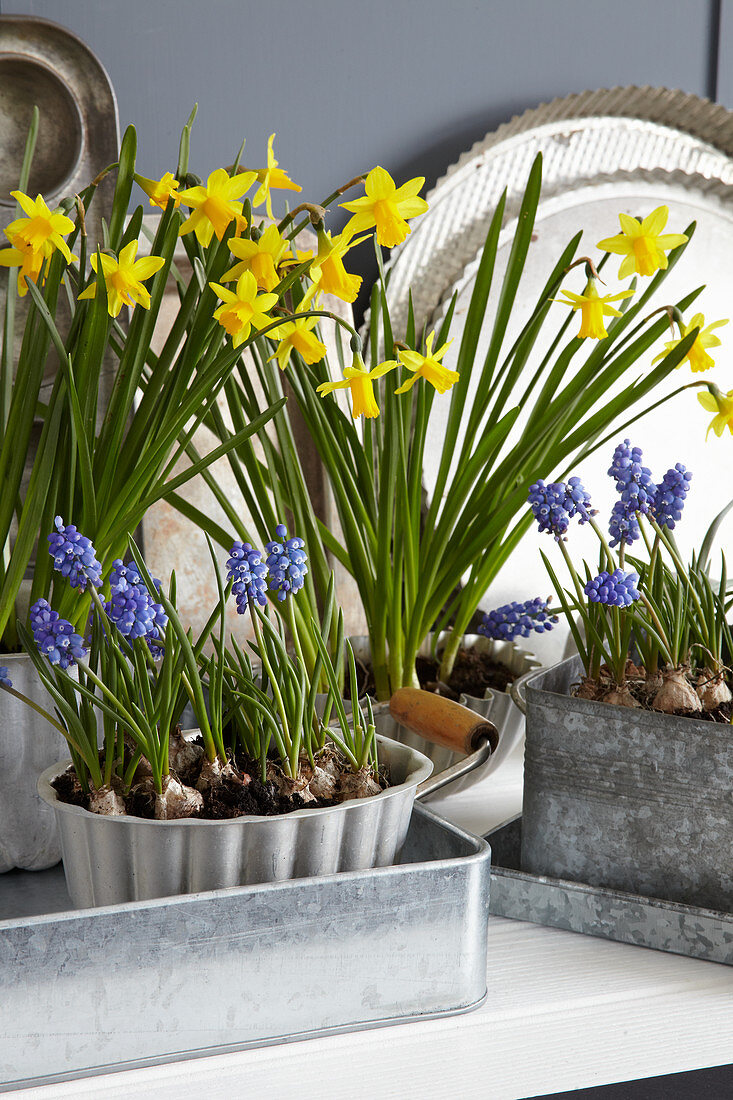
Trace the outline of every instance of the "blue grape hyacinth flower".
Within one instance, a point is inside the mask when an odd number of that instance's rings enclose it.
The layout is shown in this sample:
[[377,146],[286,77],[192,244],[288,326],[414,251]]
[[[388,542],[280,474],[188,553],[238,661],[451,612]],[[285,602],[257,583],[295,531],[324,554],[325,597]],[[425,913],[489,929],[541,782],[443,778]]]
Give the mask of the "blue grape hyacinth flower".
[[266,560],[269,573],[269,589],[276,593],[278,600],[285,600],[289,594],[297,592],[304,584],[304,579],[307,572],[307,556],[304,549],[305,545],[304,540],[296,536],[287,539],[287,527],[283,524],[278,524],[275,529],[276,540],[268,542],[265,549],[268,555]]
[[604,571],[587,583],[584,590],[590,601],[594,603],[601,603],[608,606],[627,607],[640,598],[640,594],[637,588],[639,576],[636,572],[625,572],[618,567],[612,574]]
[[56,530],[48,536],[49,552],[54,560],[54,569],[66,577],[72,587],[84,591],[88,582],[98,589],[102,583],[102,568],[90,539],[79,533],[74,525],[65,526],[61,517],[57,516],[55,520]]
[[0,666],[0,684],[11,689],[12,683],[9,677],[9,670],[7,666]]
[[478,628],[478,633],[491,639],[499,641],[511,641],[518,637],[528,638],[532,631],[540,633],[552,630],[554,624],[558,622],[558,617],[548,613],[549,600],[543,600],[540,596],[523,602],[514,601],[486,613],[481,624]]
[[674,468],[668,470],[657,488],[651,514],[659,526],[673,530],[680,519],[693,474],[681,463],[677,463]]
[[616,488],[622,501],[629,506],[629,511],[647,514],[653,504],[656,494],[657,488],[652,478],[650,469],[642,464],[642,452],[640,448],[631,446],[630,441],[626,439],[616,447],[608,473],[616,482]]
[[71,623],[61,618],[57,612],[53,610],[47,600],[39,599],[30,608],[30,623],[35,643],[39,651],[46,656],[50,663],[65,670],[87,656],[87,650],[80,635],[75,632]]
[[[158,642],[160,638],[160,632],[165,630],[168,618],[161,604],[154,602],[137,568],[133,563],[126,565],[119,559],[115,559],[110,577],[110,600],[105,606],[106,613],[122,635],[132,640],[139,637]],[[154,579],[155,586],[160,587],[160,582]]]
[[530,487],[528,500],[540,531],[550,533],[559,541],[564,537],[571,519],[577,517],[580,524],[587,523],[596,512],[591,506],[590,494],[586,491],[578,477],[572,477],[566,482],[552,483],[546,484],[541,478]]
[[249,599],[264,606],[267,601],[266,593],[267,587],[267,566],[262,560],[262,554],[248,543],[238,541],[233,544],[227,563],[227,579],[232,582],[232,593],[235,597],[238,614],[247,613]]
[[622,542],[626,545],[630,545],[640,537],[640,530],[635,509],[626,502],[619,500],[614,503],[609,524],[609,532],[611,536],[610,546],[615,547]]

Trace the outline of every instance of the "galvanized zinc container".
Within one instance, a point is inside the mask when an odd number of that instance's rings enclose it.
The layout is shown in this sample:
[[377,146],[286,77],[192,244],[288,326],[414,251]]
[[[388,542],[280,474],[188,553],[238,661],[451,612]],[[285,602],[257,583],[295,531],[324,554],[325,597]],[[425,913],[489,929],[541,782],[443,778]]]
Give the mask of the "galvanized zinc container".
[[733,911],[733,738],[730,725],[621,707],[570,696],[571,685],[583,675],[580,659],[576,656],[526,679],[527,719],[521,870],[724,911]]
[[490,859],[489,845],[416,805],[399,865],[72,912],[59,870],[0,877],[0,1003],[5,1026],[0,1029],[0,1090],[40,1085],[86,1073],[224,1053],[248,1047],[467,1011],[485,998]]

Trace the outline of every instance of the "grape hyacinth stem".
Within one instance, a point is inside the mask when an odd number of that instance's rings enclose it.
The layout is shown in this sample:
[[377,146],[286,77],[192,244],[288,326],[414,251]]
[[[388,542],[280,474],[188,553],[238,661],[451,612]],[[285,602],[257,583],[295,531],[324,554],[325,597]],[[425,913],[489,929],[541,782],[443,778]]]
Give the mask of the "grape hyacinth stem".
[[280,716],[284,742],[289,751],[292,747],[292,737],[287,718],[287,713],[275,674],[269,661],[259,620],[258,610],[253,599],[248,596],[250,614],[258,646],[263,667],[267,673]]

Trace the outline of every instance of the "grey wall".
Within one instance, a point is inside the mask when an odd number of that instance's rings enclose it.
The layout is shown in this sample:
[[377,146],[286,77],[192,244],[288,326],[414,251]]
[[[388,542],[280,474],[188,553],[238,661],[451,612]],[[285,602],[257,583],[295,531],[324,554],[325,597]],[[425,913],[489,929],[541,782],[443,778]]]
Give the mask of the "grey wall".
[[139,131],[140,169],[152,177],[174,167],[179,131],[195,99],[200,106],[192,143],[192,169],[202,175],[233,159],[242,137],[247,136],[246,164],[262,163],[267,135],[276,130],[278,158],[313,201],[325,196],[333,187],[380,162],[400,180],[418,174],[426,176],[428,188],[465,148],[517,112],[548,99],[584,89],[630,83],[664,85],[716,98],[716,73],[723,101],[733,108],[733,0],[397,0],[300,0],[0,0],[0,12],[37,15],[58,22],[84,39],[106,66],[117,94],[121,128],[133,121]]

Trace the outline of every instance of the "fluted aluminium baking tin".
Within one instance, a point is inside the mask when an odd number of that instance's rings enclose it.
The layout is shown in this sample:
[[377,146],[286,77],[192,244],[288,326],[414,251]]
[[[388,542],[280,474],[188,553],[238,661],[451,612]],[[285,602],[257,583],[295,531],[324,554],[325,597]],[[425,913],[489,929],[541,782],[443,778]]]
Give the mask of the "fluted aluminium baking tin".
[[490,912],[496,916],[526,921],[560,929],[733,966],[733,912],[718,911],[528,872],[520,870],[521,818],[517,816],[486,835],[492,849],[491,897]]
[[380,760],[389,767],[393,785],[368,799],[353,799],[338,805],[269,816],[246,815],[226,820],[183,819],[175,821],[158,821],[126,816],[101,816],[59,800],[50,781],[66,769],[67,764],[53,765],[44,772],[38,783],[40,796],[56,813],[68,891],[76,908],[122,903],[187,893],[387,866],[397,859],[404,842],[418,785],[428,779],[433,767],[423,754],[412,748],[378,736]]
[[485,997],[490,850],[487,845],[416,803],[399,865],[78,911],[72,911],[60,868],[35,873],[13,872],[0,878],[0,918],[10,907],[11,919],[0,919],[0,1090],[269,1044],[466,1011],[479,1005]]

